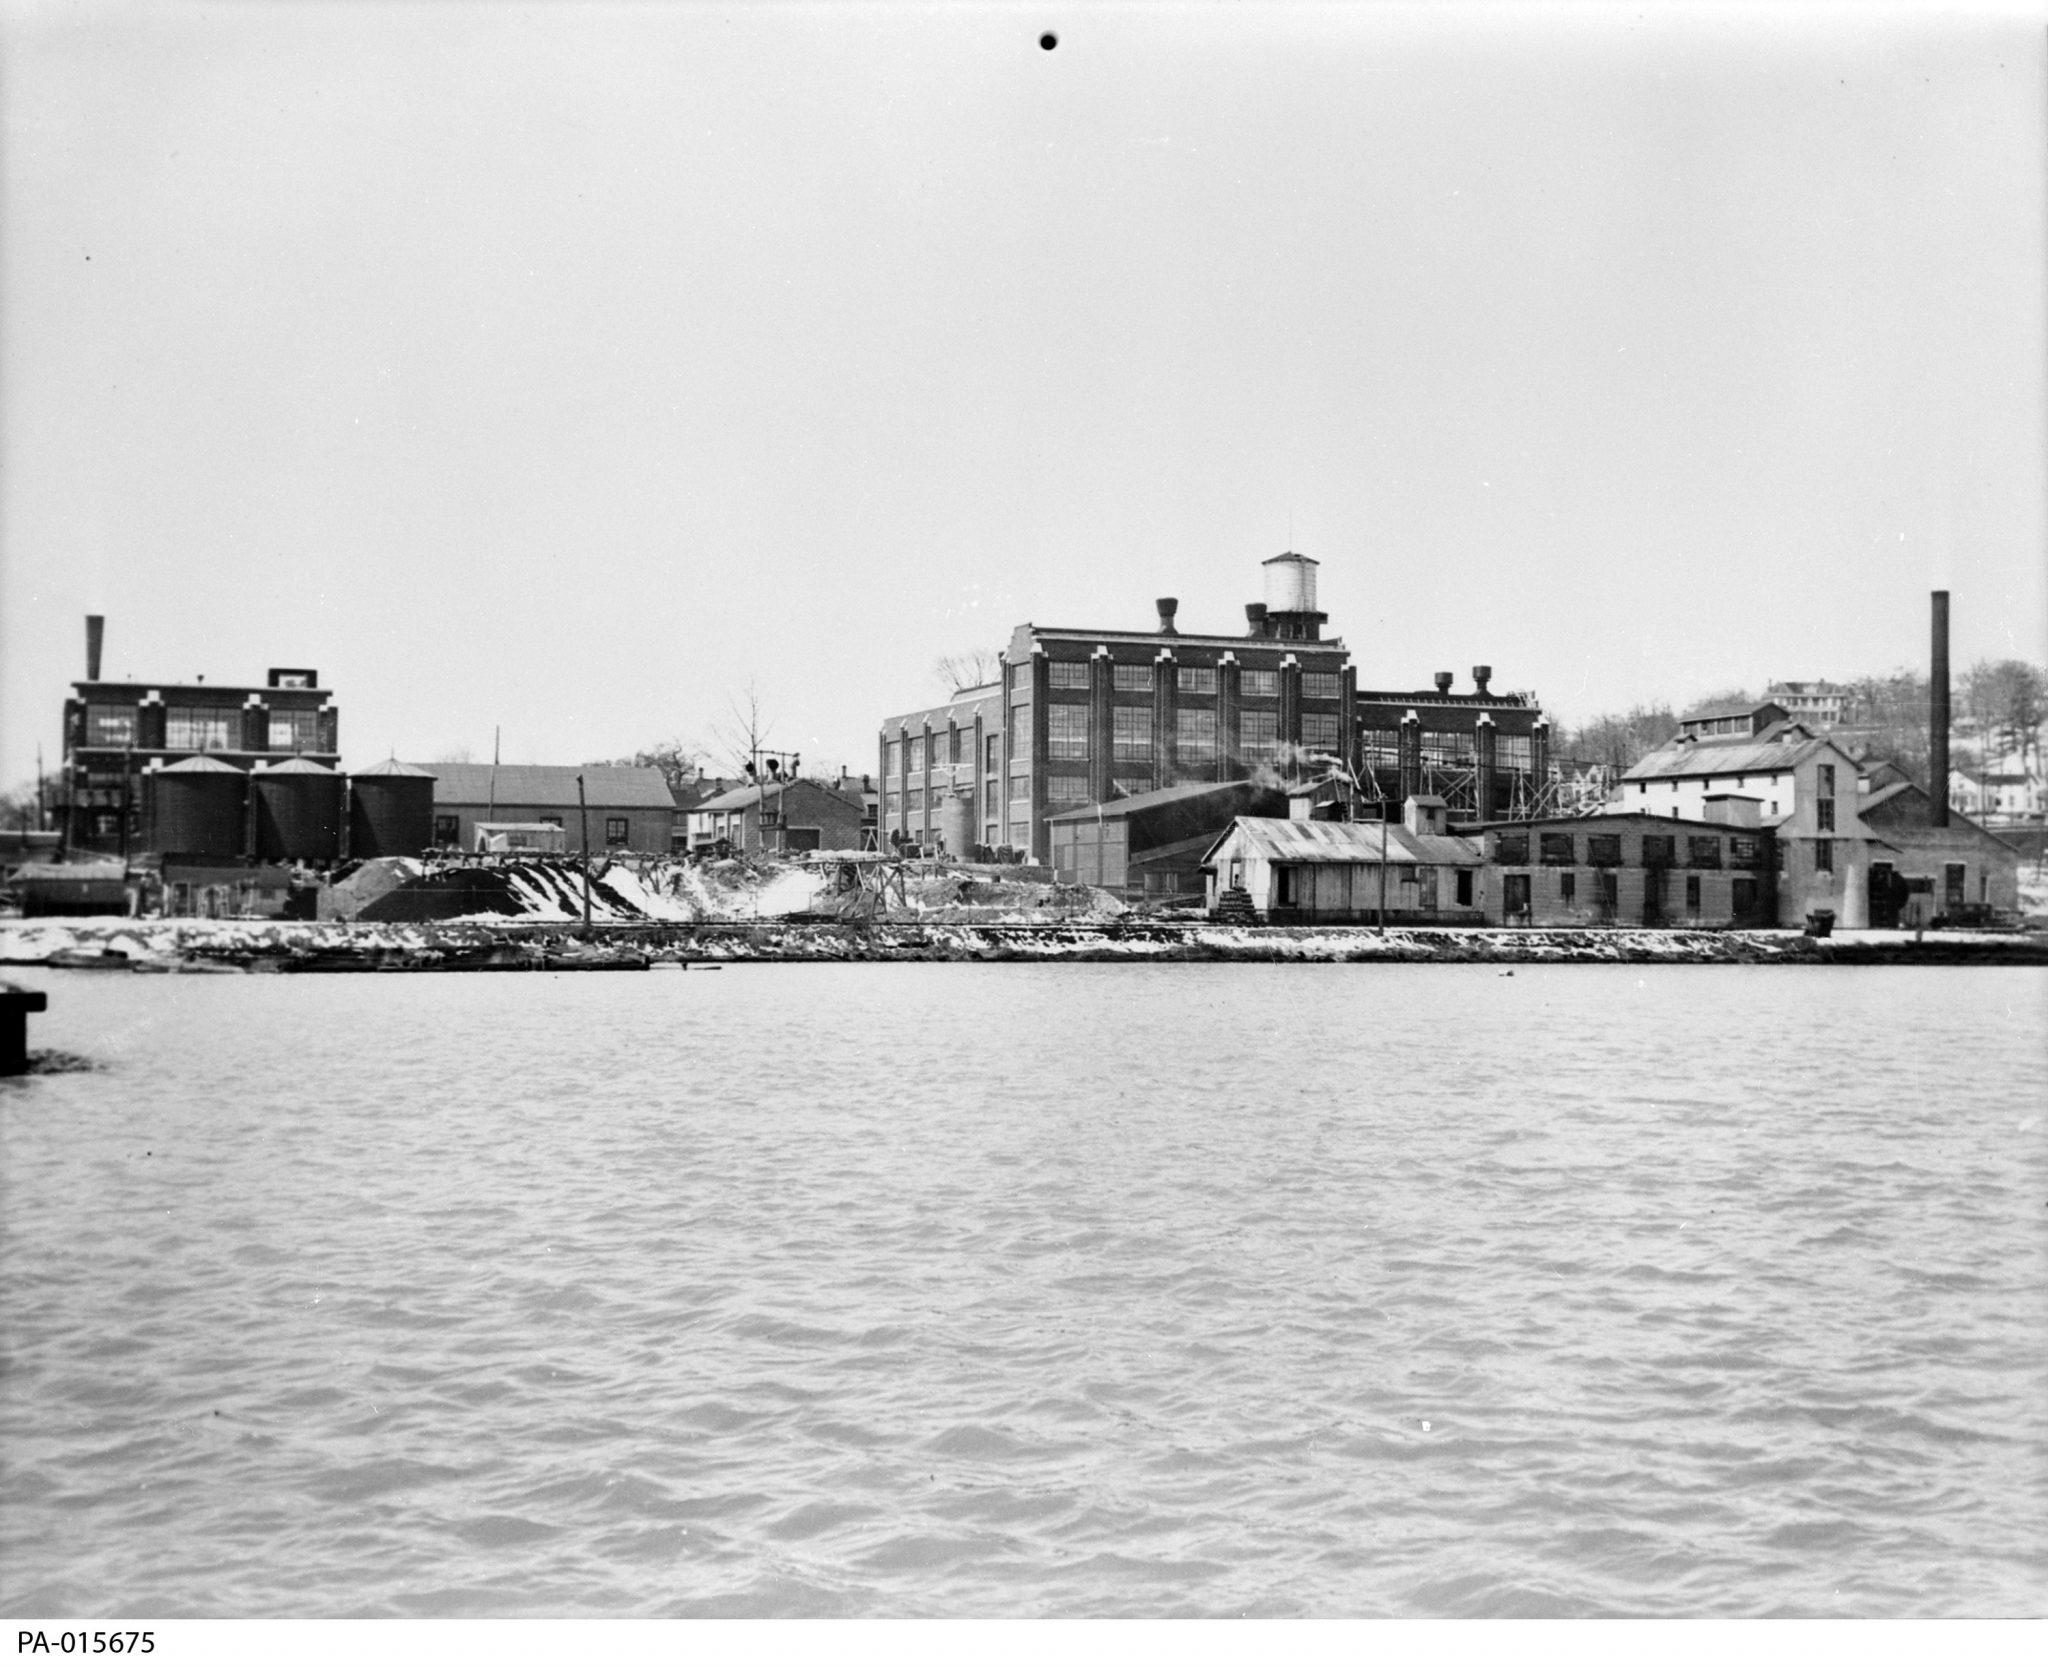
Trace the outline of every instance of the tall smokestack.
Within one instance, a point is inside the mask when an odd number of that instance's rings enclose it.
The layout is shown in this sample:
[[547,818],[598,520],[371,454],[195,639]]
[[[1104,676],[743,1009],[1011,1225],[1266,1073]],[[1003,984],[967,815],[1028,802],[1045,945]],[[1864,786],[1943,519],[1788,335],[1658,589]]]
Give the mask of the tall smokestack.
[[86,618],[86,654],[87,682],[100,680],[104,629],[104,616],[88,614]]
[[1160,634],[1177,634],[1175,622],[1178,604],[1176,598],[1164,597],[1156,599],[1156,606],[1158,613]]
[[1948,827],[1950,696],[1949,649],[1949,594],[1945,589],[1932,592],[1932,631],[1930,681],[1930,773],[1931,825],[1938,827]]

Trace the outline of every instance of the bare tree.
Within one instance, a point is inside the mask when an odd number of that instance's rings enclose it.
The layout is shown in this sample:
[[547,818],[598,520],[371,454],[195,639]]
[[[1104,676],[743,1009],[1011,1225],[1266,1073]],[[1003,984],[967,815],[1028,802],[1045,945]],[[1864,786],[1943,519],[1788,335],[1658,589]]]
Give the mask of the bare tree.
[[995,682],[1000,677],[1003,658],[1001,650],[973,648],[964,651],[942,655],[936,658],[932,667],[933,675],[940,680],[950,694]]
[[727,717],[711,726],[713,739],[732,765],[734,774],[744,776],[758,753],[766,747],[773,733],[773,715],[765,710],[756,684],[750,679],[744,689],[728,698]]
[[660,769],[666,782],[673,791],[693,785],[700,776],[707,774],[711,749],[700,741],[672,737],[639,750],[627,758],[585,761],[591,764],[630,767],[652,767]]

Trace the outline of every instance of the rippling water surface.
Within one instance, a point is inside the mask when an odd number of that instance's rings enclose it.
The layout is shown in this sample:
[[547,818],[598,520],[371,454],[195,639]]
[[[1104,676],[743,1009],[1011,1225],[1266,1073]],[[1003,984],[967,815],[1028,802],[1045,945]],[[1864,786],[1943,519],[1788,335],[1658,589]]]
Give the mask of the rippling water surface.
[[2048,1601],[2048,1132],[2041,1115],[2048,980],[2035,970],[1152,966],[750,966],[622,976],[167,978],[51,973],[34,1041],[97,1057],[104,1072],[0,1083],[0,1611],[21,1614],[2022,1614]]

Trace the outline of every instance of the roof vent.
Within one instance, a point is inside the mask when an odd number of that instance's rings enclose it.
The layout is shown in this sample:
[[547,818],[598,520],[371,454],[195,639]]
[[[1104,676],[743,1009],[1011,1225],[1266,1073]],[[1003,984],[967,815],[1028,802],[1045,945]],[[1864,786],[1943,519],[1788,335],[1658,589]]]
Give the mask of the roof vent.
[[1441,671],[1434,674],[1434,681],[1436,689],[1439,694],[1448,694],[1451,690],[1454,680],[1454,674],[1447,671]]

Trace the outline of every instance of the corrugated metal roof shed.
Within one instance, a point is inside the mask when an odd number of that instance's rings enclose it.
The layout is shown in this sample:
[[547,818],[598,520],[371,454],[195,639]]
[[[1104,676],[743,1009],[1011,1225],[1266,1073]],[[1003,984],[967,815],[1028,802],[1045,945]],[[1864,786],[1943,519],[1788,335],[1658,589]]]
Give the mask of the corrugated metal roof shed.
[[1479,842],[1454,835],[1417,835],[1396,824],[1375,822],[1347,823],[1240,817],[1210,846],[1210,854],[1238,834],[1269,860],[1287,863],[1413,863],[1429,865],[1478,866],[1485,860]]
[[447,762],[417,767],[436,777],[436,803],[442,805],[466,805],[539,806],[574,810],[578,804],[577,776],[583,776],[590,809],[674,808],[674,800],[662,771],[652,766],[565,766],[499,765]]

